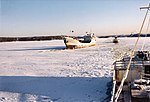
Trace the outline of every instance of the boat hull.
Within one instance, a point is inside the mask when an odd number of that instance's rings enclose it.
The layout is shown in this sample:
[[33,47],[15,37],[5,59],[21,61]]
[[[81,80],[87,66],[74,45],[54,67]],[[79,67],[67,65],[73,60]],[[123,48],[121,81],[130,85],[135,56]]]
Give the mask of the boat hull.
[[65,44],[67,49],[72,49],[83,48],[87,47],[96,46],[96,39],[94,38],[92,38],[90,42],[81,42],[78,40],[73,38],[67,37],[64,38],[64,42]]
[[114,43],[118,43],[118,39],[114,39],[113,42]]

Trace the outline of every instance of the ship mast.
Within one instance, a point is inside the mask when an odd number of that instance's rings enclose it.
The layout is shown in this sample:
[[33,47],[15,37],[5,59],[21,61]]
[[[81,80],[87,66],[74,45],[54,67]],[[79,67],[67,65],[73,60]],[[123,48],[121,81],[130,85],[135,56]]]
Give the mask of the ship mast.
[[125,73],[122,80],[120,85],[115,95],[114,101],[117,102],[123,87],[123,85],[127,77],[129,72],[132,59],[134,54],[136,50],[137,45],[142,31],[143,27],[147,17],[149,9],[150,9],[150,3],[148,7],[142,7],[139,9],[147,9],[144,19],[141,26],[140,30],[138,34],[138,37],[134,46],[134,48],[130,56],[129,64],[128,65]]

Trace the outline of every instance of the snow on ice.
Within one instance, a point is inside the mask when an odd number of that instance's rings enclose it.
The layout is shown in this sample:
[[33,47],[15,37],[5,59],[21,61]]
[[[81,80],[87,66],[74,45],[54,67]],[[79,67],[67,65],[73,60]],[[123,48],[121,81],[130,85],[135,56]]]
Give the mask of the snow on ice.
[[[112,65],[114,61],[122,58],[122,56],[131,54],[128,52],[132,50],[136,40],[136,38],[120,38],[118,44],[111,43],[113,38],[102,38],[97,40],[97,46],[93,47],[78,49],[71,50],[69,49],[65,49],[65,46],[62,40],[43,41],[17,42],[4,42],[0,43],[0,102],[61,102],[105,102],[109,101],[110,93],[109,87],[111,87],[112,75],[112,69],[113,71]],[[141,38],[138,45],[139,51],[144,42],[145,43],[144,50],[150,50],[149,42],[150,44],[150,38]]]

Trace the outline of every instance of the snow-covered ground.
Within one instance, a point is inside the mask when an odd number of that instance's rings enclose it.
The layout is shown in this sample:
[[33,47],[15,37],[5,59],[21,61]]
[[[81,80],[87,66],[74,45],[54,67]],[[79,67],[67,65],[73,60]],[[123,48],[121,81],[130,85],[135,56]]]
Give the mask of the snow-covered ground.
[[[137,38],[119,38],[119,43],[115,44],[111,43],[113,38],[103,38],[101,39],[97,39],[97,46],[86,48],[70,50],[71,49],[65,49],[65,46],[62,40],[43,41],[25,42],[4,42],[0,43],[0,102],[104,102],[109,100],[110,93],[108,89],[111,87],[112,73],[112,65],[115,60],[119,60],[123,55],[129,54],[128,52],[132,49],[134,45]],[[150,50],[150,38],[141,38],[138,45],[138,49],[141,49],[144,41],[145,43],[144,50]]]

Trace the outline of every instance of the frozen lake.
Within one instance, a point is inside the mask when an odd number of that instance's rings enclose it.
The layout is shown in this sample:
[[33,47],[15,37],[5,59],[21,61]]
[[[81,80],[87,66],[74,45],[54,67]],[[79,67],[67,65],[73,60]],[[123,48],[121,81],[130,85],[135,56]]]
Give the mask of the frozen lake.
[[[38,102],[42,101],[45,102],[103,102],[110,100],[109,99],[110,92],[107,91],[112,79],[112,65],[115,60],[119,60],[123,55],[128,55],[130,50],[132,50],[134,45],[137,38],[119,38],[119,43],[117,44],[111,43],[113,38],[103,38],[101,39],[97,39],[97,46],[86,48],[70,50],[71,49],[65,49],[65,46],[62,40],[43,41],[27,42],[4,42],[0,43],[0,102],[29,102],[33,101]],[[145,45],[143,50],[150,50],[150,38],[141,38],[138,45],[137,49],[141,50],[142,46]]]

